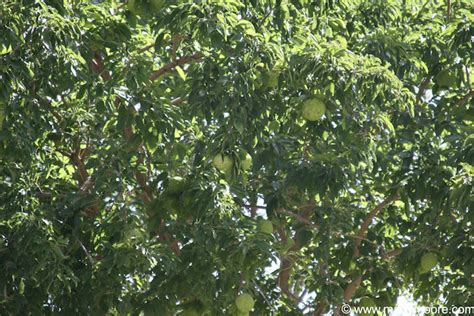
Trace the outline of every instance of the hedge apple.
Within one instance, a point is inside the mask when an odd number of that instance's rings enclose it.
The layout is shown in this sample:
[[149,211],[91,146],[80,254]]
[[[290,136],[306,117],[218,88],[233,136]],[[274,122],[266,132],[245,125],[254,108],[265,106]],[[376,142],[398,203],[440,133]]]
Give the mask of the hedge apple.
[[260,220],[258,224],[258,228],[259,232],[261,232],[267,234],[272,234],[273,232],[273,225],[271,221],[267,220]]
[[443,88],[448,88],[454,86],[456,82],[456,78],[454,74],[451,70],[445,69],[436,74],[435,81],[437,85]]
[[162,8],[164,4],[164,0],[151,0],[151,6],[153,10],[153,12],[157,13],[156,12],[158,11]]
[[200,315],[196,310],[191,308],[192,309],[187,309],[183,311],[182,316],[198,316]]
[[430,271],[436,266],[438,262],[438,258],[436,254],[431,252],[429,253],[425,253],[421,258],[419,267],[419,271],[421,274],[426,273]]
[[213,161],[213,165],[218,169],[221,171],[225,172],[229,172],[232,168],[233,164],[233,161],[231,157],[227,155],[222,154],[218,154],[214,157]]
[[165,1],[161,0],[129,0],[128,3],[128,8],[133,14],[143,16],[148,16],[158,12],[163,6]]
[[[368,297],[362,297],[359,303],[359,307],[364,307],[368,308],[373,307],[377,307],[376,303],[374,302],[372,298]],[[367,309],[364,313],[364,311],[360,311],[358,315],[361,316],[365,316],[374,315],[376,314],[374,310],[374,312],[369,312]]]
[[244,151],[242,151],[240,155],[240,164],[243,171],[246,171],[250,169],[252,165],[252,158],[248,152]]
[[246,293],[239,295],[235,300],[235,304],[238,309],[239,310],[245,313],[245,312],[249,312],[253,309],[254,305],[254,300],[252,296]]
[[309,121],[316,121],[320,119],[324,115],[326,108],[325,104],[321,99],[317,98],[312,98],[305,101],[304,102],[302,108],[302,114],[303,118]]
[[167,192],[173,194],[179,194],[183,192],[186,188],[186,183],[182,177],[175,176],[170,178],[168,183]]
[[128,3],[128,10],[134,14],[137,15],[142,15],[146,14],[147,11],[143,4],[142,4],[140,0],[129,0]]
[[279,71],[274,69],[274,70],[269,71],[266,75],[266,80],[267,78],[266,85],[267,87],[273,89],[277,87],[278,85],[280,72]]

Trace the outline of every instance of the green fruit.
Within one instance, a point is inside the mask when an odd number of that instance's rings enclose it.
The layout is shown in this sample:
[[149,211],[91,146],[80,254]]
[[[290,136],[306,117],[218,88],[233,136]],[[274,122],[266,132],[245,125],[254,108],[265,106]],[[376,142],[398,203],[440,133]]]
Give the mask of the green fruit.
[[[359,307],[364,307],[368,308],[373,307],[373,308],[377,307],[376,303],[369,297],[362,297],[359,303]],[[364,311],[366,312],[360,311],[361,312],[357,315],[361,316],[365,316],[374,315],[376,314],[375,310],[372,312],[367,311],[369,310]]]
[[229,156],[222,154],[218,154],[214,157],[213,161],[213,165],[218,169],[224,172],[227,172],[231,170],[233,165],[233,161],[232,160]]
[[434,253],[425,253],[421,258],[419,267],[419,271],[421,274],[426,273],[430,271],[436,266],[438,262],[438,258],[436,254]]
[[160,198],[160,202],[161,210],[162,208],[165,212],[173,214],[177,214],[178,213],[180,208],[179,201],[175,196],[166,193]]
[[246,293],[239,295],[235,300],[235,304],[238,309],[244,313],[249,312],[253,309],[254,305],[254,301],[251,295],[250,295]]
[[179,194],[183,192],[181,191],[184,191],[186,187],[186,182],[182,179],[184,178],[180,177],[176,176],[169,179],[167,191],[170,194]]
[[128,10],[134,14],[137,15],[145,15],[147,11],[146,11],[145,7],[141,1],[139,0],[128,0]]
[[242,170],[245,171],[249,170],[251,168],[252,164],[252,157],[246,152],[242,152],[240,156],[241,160],[240,162]]
[[165,1],[161,0],[128,0],[128,8],[133,14],[138,15],[145,17],[153,14],[160,10],[163,6]]
[[375,307],[377,306],[373,300],[372,298],[368,297],[362,297],[359,303],[359,306],[364,307]]
[[326,107],[323,101],[317,98],[307,99],[303,104],[302,111],[302,115],[306,120],[311,121],[316,121],[320,119],[324,115],[326,108]]
[[456,78],[452,71],[446,69],[441,71],[440,71],[436,77],[435,76],[435,81],[437,85],[443,88],[448,88],[454,86],[456,83]]
[[269,234],[269,235],[273,233],[273,225],[271,221],[267,220],[260,220],[258,224],[258,228],[259,232],[266,233],[264,234]]
[[151,6],[154,12],[156,12],[160,10],[163,6],[164,5],[164,1],[162,0],[151,0]]
[[280,72],[276,70],[272,70],[267,73],[266,78],[267,79],[266,86],[269,88],[276,88],[278,85]]
[[186,309],[186,311],[185,309],[181,315],[184,316],[199,316],[200,314],[194,309]]

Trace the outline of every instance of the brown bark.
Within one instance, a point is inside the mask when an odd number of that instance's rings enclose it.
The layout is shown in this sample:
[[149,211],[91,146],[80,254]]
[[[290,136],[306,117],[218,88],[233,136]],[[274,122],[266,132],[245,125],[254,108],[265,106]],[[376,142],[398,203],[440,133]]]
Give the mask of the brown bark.
[[392,195],[387,198],[382,202],[375,207],[368,215],[363,222],[357,234],[354,239],[353,256],[355,258],[359,257],[360,253],[359,247],[360,248],[361,243],[364,238],[369,226],[378,213],[387,205],[389,204],[398,198],[398,196],[396,195]]
[[167,64],[161,68],[153,72],[149,77],[149,81],[154,81],[164,74],[179,66],[183,65],[192,61],[197,61],[202,59],[203,55],[200,53],[196,53],[196,54],[184,56],[171,62]]
[[[372,221],[383,208],[392,202],[399,198],[397,193],[388,197],[380,203],[373,209],[371,211],[364,220],[358,232],[354,237],[353,256],[355,258],[359,257],[360,253],[360,246],[361,242],[365,239],[365,235]],[[347,286],[344,291],[344,302],[349,302],[355,294],[363,279],[362,273],[357,275],[353,275],[351,282]],[[342,305],[339,305],[335,311],[335,315],[340,315],[341,313],[340,309]]]

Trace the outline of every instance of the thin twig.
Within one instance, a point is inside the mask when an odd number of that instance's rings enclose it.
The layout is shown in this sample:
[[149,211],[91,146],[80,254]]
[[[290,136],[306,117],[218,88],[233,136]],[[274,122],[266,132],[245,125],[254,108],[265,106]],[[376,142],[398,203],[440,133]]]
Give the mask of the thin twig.
[[384,259],[390,259],[399,255],[404,251],[401,249],[395,249],[390,251],[389,251],[383,254],[382,257]]
[[427,76],[422,82],[420,85],[416,96],[416,100],[415,104],[417,105],[420,103],[423,96],[428,86],[431,79],[431,76]]
[[379,212],[381,210],[387,205],[394,201],[394,200],[398,199],[398,195],[392,195],[388,197],[374,208],[367,216],[364,220],[354,240],[353,254],[354,258],[358,257],[360,255],[360,251],[359,248],[362,241],[363,240],[366,233],[370,224],[375,217]]
[[470,100],[474,95],[474,90],[470,90],[469,92],[456,102],[456,106],[460,107],[463,106],[469,102]]
[[186,101],[187,98],[185,97],[178,97],[174,99],[171,102],[172,105],[178,105]]
[[451,0],[447,0],[447,10],[446,15],[447,13],[447,19],[449,20],[451,16],[451,8],[452,8],[451,4]]
[[281,208],[277,209],[276,208],[276,212],[284,215],[287,215],[312,228],[317,229],[321,226],[318,225],[313,223],[308,219],[298,214],[288,210]]
[[151,45],[148,45],[138,50],[137,52],[140,54],[149,50],[154,47],[154,44],[149,44]]
[[157,70],[152,73],[149,77],[149,81],[154,81],[164,74],[172,70],[178,66],[188,63],[192,61],[198,61],[202,59],[203,55],[204,54],[198,53],[196,53],[196,54],[184,56],[169,63]]
[[94,260],[86,248],[80,240],[78,240],[79,243],[81,247],[85,253],[88,259],[91,264],[91,265],[95,265],[95,261]]
[[273,312],[276,312],[275,308],[273,306],[266,296],[262,290],[255,281],[254,279],[253,282],[253,283],[255,287],[263,298],[268,306],[270,307]]

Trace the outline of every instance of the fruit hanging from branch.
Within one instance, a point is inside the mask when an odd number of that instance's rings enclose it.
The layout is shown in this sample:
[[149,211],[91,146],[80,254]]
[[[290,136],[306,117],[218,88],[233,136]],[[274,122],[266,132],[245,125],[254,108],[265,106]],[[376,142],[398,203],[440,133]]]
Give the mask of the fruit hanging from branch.
[[278,87],[279,83],[279,78],[283,68],[282,62],[278,62],[271,70],[267,70],[264,74],[265,85],[267,88],[274,89]]
[[194,309],[186,309],[186,311],[185,309],[181,315],[184,316],[199,316],[200,314]]
[[277,87],[278,86],[279,76],[280,75],[279,71],[275,70],[274,70],[267,72],[266,79],[267,79],[266,84],[267,87],[273,89]]
[[425,253],[421,258],[419,268],[420,275],[426,273],[430,271],[436,266],[438,262],[438,258],[436,254],[434,253],[428,252],[430,253]]
[[235,304],[238,310],[242,312],[246,313],[250,312],[253,309],[254,305],[254,300],[252,296],[249,294],[245,293],[240,295],[235,299]]
[[250,154],[244,150],[242,150],[239,154],[241,170],[246,171],[250,169],[252,165],[252,158]]
[[163,6],[165,1],[161,0],[129,0],[128,3],[128,10],[134,14],[137,15],[144,17],[150,16],[157,13]]
[[231,170],[233,166],[233,161],[231,157],[227,155],[223,154],[219,153],[221,154],[217,154],[213,159],[213,164],[216,168],[225,173],[231,171]]
[[454,72],[448,69],[444,69],[437,74],[435,78],[435,81],[438,86],[442,88],[449,88],[455,86],[456,82],[456,78]]
[[373,312],[369,312],[371,311],[368,309],[372,309],[376,307],[378,307],[377,306],[373,299],[367,296],[363,297],[362,297],[359,303],[359,307],[365,308],[365,311],[360,312],[358,315],[365,316],[374,315],[377,313]]
[[271,221],[261,219],[258,223],[258,231],[262,233],[271,235],[273,232],[273,225]]
[[316,121],[322,118],[326,110],[326,106],[325,104],[321,99],[317,98],[312,98],[305,101],[304,102],[302,108],[302,114],[303,118],[309,121]]

